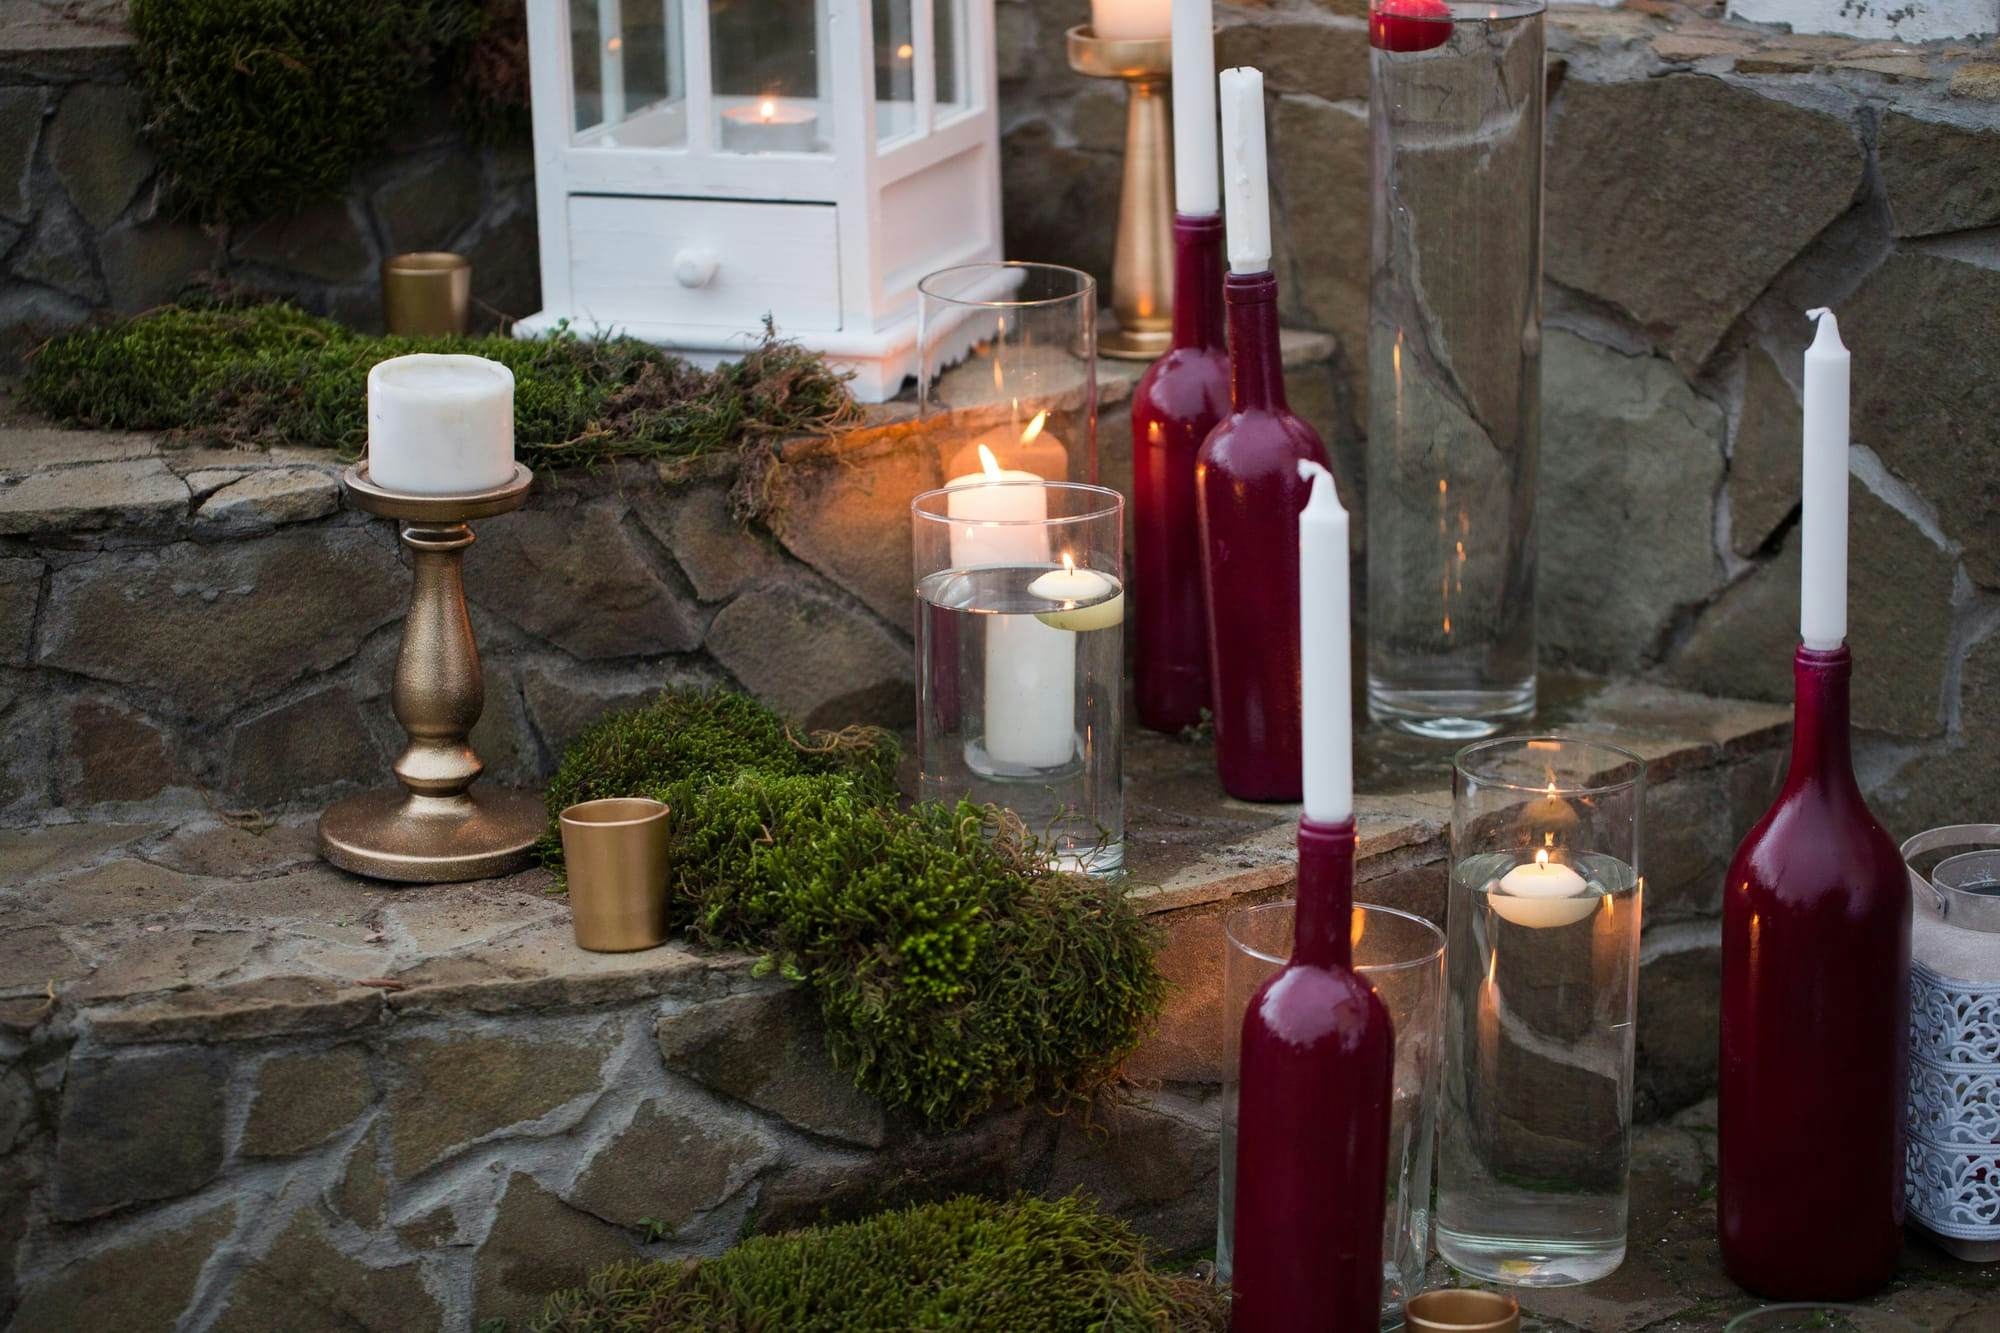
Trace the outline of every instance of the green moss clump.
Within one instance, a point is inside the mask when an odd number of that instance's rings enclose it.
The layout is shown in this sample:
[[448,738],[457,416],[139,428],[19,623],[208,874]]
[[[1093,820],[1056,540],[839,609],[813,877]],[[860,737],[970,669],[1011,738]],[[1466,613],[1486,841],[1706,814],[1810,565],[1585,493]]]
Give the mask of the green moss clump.
[[229,221],[290,211],[343,190],[355,167],[384,144],[398,119],[408,112],[440,55],[460,49],[485,26],[485,12],[467,0],[132,0],[129,20],[148,97],[147,139],[164,164],[173,201],[209,221]]
[[60,336],[36,352],[23,385],[29,402],[66,426],[168,431],[180,442],[226,447],[330,447],[351,458],[366,448],[366,374],[380,360],[416,352],[465,352],[501,361],[515,373],[516,448],[530,467],[588,464],[615,456],[682,458],[769,445],[774,439],[832,431],[860,416],[843,380],[819,357],[769,334],[740,360],[707,372],[639,340],[562,337],[528,341],[503,337],[376,337],[278,303],[246,306],[169,306],[110,327]]
[[774,1330],[836,1329],[865,1333],[947,1328],[1039,1333],[1174,1331],[1224,1333],[1228,1325],[1227,1305],[1215,1287],[1151,1269],[1143,1244],[1130,1228],[1078,1196],[1052,1201],[1023,1196],[1004,1203],[965,1197],[885,1213],[862,1221],[746,1240],[718,1258],[680,1263],[622,1263],[595,1272],[584,1287],[554,1294],[533,1328],[539,1333],[673,1333],[684,1330]]
[[[680,690],[634,712],[606,718],[572,743],[548,792],[551,818],[566,804],[598,796],[645,794],[672,806],[675,838],[669,909],[675,926],[711,943],[759,951],[817,996],[833,1058],[864,1089],[939,1129],[959,1125],[993,1105],[1043,1098],[1062,1106],[1088,1097],[1112,1078],[1157,1011],[1164,992],[1148,930],[1116,884],[1050,872],[1009,815],[985,807],[923,804],[904,812],[894,804],[894,742],[866,729],[798,738],[760,704],[738,695]],[[553,827],[544,851],[559,858],[559,835]]]

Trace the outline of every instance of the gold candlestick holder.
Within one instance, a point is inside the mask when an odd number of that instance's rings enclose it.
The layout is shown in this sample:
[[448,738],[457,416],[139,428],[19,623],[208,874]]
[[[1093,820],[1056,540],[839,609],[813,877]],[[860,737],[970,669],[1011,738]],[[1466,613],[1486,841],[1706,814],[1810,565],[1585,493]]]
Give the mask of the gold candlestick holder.
[[1128,107],[1123,175],[1114,253],[1111,304],[1118,327],[1099,331],[1099,353],[1119,359],[1153,360],[1171,347],[1172,299],[1172,136],[1170,106],[1171,38],[1099,39],[1086,24],[1067,30],[1067,50],[1071,68],[1085,76],[1120,79],[1127,85]]
[[534,794],[490,786],[472,787],[484,766],[466,738],[483,711],[483,681],[462,580],[463,551],[475,541],[468,523],[517,509],[533,482],[530,470],[517,464],[514,477],[502,487],[474,494],[435,496],[389,491],[371,482],[365,462],[348,468],[342,482],[357,508],[402,522],[401,539],[413,554],[413,588],[392,690],[393,711],[410,740],[393,769],[401,785],[349,798],[326,809],[319,822],[320,854],[333,865],[371,878],[410,883],[456,882],[508,873],[525,865],[548,822],[541,802]]

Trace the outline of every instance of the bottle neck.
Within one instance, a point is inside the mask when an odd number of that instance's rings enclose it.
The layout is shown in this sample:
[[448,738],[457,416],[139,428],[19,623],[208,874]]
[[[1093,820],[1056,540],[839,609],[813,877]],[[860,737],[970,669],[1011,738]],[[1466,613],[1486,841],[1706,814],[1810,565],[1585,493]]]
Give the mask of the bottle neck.
[[1853,783],[1850,723],[1850,685],[1852,662],[1846,645],[1832,650],[1798,649],[1794,659],[1795,703],[1790,773],[1792,781],[1840,776]]
[[1225,332],[1222,306],[1224,225],[1220,213],[1195,215],[1177,213],[1174,218],[1175,272],[1172,337],[1174,348],[1223,349]]
[[1231,375],[1232,406],[1238,411],[1254,409],[1285,410],[1286,404],[1276,302],[1277,285],[1273,274],[1269,271],[1253,274],[1229,273],[1225,281]]
[[1355,825],[1351,819],[1328,825],[1301,818],[1298,833],[1298,879],[1292,963],[1321,967],[1352,967],[1352,882],[1356,840]]

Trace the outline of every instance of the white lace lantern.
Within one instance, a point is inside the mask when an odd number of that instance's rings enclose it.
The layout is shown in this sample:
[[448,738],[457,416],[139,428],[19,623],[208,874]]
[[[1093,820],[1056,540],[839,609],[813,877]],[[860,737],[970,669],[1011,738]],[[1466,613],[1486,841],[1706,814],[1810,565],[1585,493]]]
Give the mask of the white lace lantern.
[[853,371],[855,396],[874,402],[894,395],[915,365],[917,281],[936,269],[1000,257],[1000,222],[992,8],[988,0],[538,0],[528,8],[543,310],[515,326],[521,336],[545,335],[565,319],[581,331],[626,333],[674,348],[706,365],[741,353],[769,318],[779,331]]
[[[1913,869],[1912,992],[1907,1190],[1909,1213],[1953,1255],[1977,1263],[2000,1259],[2000,851],[1980,850],[1939,860],[1928,879]],[[1932,830],[1908,840],[1902,850],[1906,863],[1950,847],[2000,845],[2000,825],[1958,825]]]

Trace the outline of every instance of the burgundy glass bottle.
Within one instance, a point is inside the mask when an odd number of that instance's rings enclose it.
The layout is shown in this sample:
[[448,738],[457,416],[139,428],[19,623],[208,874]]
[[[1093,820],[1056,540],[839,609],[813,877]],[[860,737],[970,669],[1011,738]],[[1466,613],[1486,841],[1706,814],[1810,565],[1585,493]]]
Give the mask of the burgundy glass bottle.
[[1288,963],[1253,994],[1242,1027],[1232,1279],[1232,1333],[1375,1333],[1380,1313],[1383,1230],[1394,1056],[1391,1019],[1378,995],[1352,970],[1352,873],[1356,839],[1353,821],[1324,825],[1302,820],[1298,831],[1299,873],[1293,949]]
[[1231,365],[1231,410],[1201,447],[1197,471],[1212,682],[1211,695],[1219,776],[1229,794],[1243,800],[1296,801],[1302,797],[1297,517],[1311,489],[1296,467],[1302,459],[1329,464],[1324,445],[1312,427],[1288,410],[1283,380],[1274,276],[1267,272],[1228,275],[1225,284]]
[[1720,1069],[1718,1223],[1725,1266],[1733,1280],[1760,1296],[1782,1299],[1849,1299],[1872,1293],[1894,1274],[1902,1242],[1910,931],[1909,879],[1896,845],[1866,807],[1853,771],[1849,731],[1850,653],[1801,647],[1795,656],[1795,718],[1790,768],[1777,801],[1738,848],[1725,884]]
[[1196,491],[1196,456],[1204,440],[1229,409],[1229,365],[1222,310],[1222,220],[1219,214],[1177,214],[1173,222],[1176,253],[1172,349],[1148,368],[1136,387],[1132,410],[1134,497],[1135,698],[1140,723],[1155,730],[1175,732],[1197,724],[1210,703],[1209,654],[1202,596],[1201,551]]

